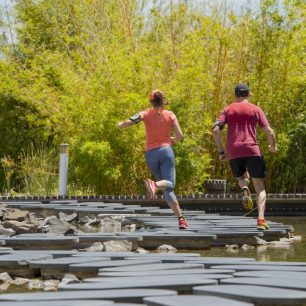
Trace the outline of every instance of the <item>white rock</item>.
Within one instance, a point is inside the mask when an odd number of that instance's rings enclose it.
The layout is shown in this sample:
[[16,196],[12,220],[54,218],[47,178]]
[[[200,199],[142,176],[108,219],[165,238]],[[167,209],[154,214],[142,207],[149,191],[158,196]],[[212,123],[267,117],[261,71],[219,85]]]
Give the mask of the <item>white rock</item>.
[[294,242],[297,242],[302,241],[302,236],[300,235],[293,235],[292,239],[293,239]]
[[0,273],[0,281],[4,283],[8,282],[12,283],[13,281],[13,280],[7,272],[2,272],[4,273]]
[[140,247],[138,247],[135,252],[136,253],[142,254],[146,254],[150,252]]
[[68,273],[66,274],[65,274],[63,279],[61,280],[60,285],[60,286],[68,284],[79,283],[80,283],[80,281],[74,274]]
[[103,251],[105,247],[104,246],[101,242],[97,242],[93,243],[90,247],[84,249],[80,249],[80,251],[93,252],[101,252]]
[[13,284],[17,286],[20,286],[28,284],[30,281],[30,279],[25,278],[15,277],[15,278],[12,283]]
[[5,291],[10,287],[11,283],[10,282],[6,282],[0,285],[0,291]]
[[0,226],[0,235],[12,236],[16,234],[16,232],[11,228],[5,228]]
[[44,280],[43,289],[45,291],[56,291],[58,290],[58,286],[60,282],[57,280],[46,280],[45,282]]
[[170,245],[163,244],[163,245],[158,246],[156,250],[159,253],[176,253],[177,251],[178,250],[174,247]]
[[241,247],[242,250],[246,251],[252,249],[254,249],[256,247],[245,244],[243,244]]
[[28,287],[30,290],[35,289],[43,289],[44,287],[44,282],[40,280],[30,280],[28,284]]
[[256,241],[257,245],[267,245],[268,244],[267,241],[264,240],[256,236],[253,237],[257,240]]
[[238,244],[235,244],[231,245],[227,245],[224,247],[228,250],[235,250],[239,249],[239,245]]
[[106,252],[128,252],[132,251],[132,246],[134,245],[130,242],[126,240],[117,240],[113,241],[108,241],[103,243]]

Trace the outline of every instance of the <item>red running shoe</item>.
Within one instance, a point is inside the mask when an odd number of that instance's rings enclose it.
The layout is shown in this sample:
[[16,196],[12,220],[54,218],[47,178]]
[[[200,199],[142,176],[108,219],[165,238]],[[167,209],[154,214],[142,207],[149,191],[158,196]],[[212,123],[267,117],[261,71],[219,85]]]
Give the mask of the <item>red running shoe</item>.
[[183,217],[181,217],[178,219],[179,225],[179,229],[187,229],[189,228],[187,220]]
[[144,182],[148,194],[147,195],[149,199],[155,199],[156,197],[156,193],[158,190],[158,189],[154,181],[150,179],[145,179]]

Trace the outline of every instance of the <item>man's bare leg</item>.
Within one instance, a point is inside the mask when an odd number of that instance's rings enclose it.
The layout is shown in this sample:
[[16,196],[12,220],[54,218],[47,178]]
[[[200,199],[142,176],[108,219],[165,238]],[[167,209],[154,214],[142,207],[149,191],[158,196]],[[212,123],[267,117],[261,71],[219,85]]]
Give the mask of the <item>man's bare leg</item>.
[[264,219],[266,200],[265,181],[265,180],[261,178],[252,178],[253,183],[257,198],[258,215],[258,219]]
[[242,190],[242,204],[245,210],[249,211],[253,209],[253,203],[251,194],[248,186],[249,184],[249,175],[247,171],[239,178],[238,179],[238,183],[240,187]]

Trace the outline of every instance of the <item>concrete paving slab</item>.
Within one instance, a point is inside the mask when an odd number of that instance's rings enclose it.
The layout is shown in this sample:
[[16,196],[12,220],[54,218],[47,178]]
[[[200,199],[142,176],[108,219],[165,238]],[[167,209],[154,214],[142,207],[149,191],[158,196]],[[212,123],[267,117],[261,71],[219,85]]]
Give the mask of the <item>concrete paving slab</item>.
[[183,275],[181,276],[192,274],[192,275],[197,274],[205,275],[208,274],[223,274],[221,275],[227,274],[232,275],[235,271],[236,270],[232,270],[202,269],[180,269],[178,270],[171,270],[143,271],[121,272],[99,272],[98,276],[107,278],[110,277],[136,277],[149,276],[153,276],[158,275],[156,276],[171,275]]
[[128,281],[124,280],[111,282],[106,282],[86,283],[70,284],[59,286],[59,290],[69,291],[92,290],[99,290],[122,289],[136,289],[143,288],[154,289],[165,289],[176,290],[180,292],[190,292],[194,286],[201,285],[214,285],[218,283],[218,281],[214,279],[207,279],[199,277],[195,276],[182,278],[174,277],[164,277],[144,278],[137,280],[137,278],[132,281]]
[[183,263],[177,264],[173,263],[167,264],[159,264],[155,263],[157,264],[146,264],[134,266],[130,265],[121,266],[119,267],[107,268],[103,268],[99,269],[99,272],[103,273],[104,272],[127,272],[144,271],[148,271],[169,270],[190,269],[204,269],[204,265],[200,264],[195,264],[191,263],[189,264]]
[[301,279],[295,279],[283,278],[277,277],[279,278],[268,277],[264,278],[242,277],[236,277],[231,279],[226,279],[220,280],[220,284],[227,284],[248,285],[263,286],[268,287],[272,287],[289,289],[298,290],[305,290],[306,293],[306,281],[301,281]]
[[30,261],[29,263],[31,268],[34,269],[50,268],[57,269],[64,269],[68,270],[69,269],[69,265],[82,263],[86,263],[99,261],[99,262],[103,261],[107,262],[111,261],[109,257],[102,257],[102,254],[101,257],[68,257],[53,259],[46,260],[42,260]]
[[[223,280],[221,279],[233,278],[233,276],[229,274],[203,274],[195,273],[193,274],[188,274],[162,275],[140,276],[136,276],[124,277],[124,281],[130,283],[130,282],[139,281],[147,282],[148,280],[152,281],[153,280],[161,280],[159,279],[168,280],[172,280],[179,277],[186,278],[208,279]],[[85,283],[108,283],[121,282],[123,281],[122,277],[105,277],[102,276],[98,277],[90,278],[86,278],[82,281]],[[185,269],[183,269],[179,271],[183,271]]]
[[145,260],[139,260],[129,261],[125,260],[103,261],[105,260],[99,261],[90,262],[86,263],[74,264],[69,265],[69,271],[74,272],[80,272],[97,271],[97,272],[101,269],[113,267],[112,268],[124,267],[128,267],[132,268],[133,266],[137,266],[137,268],[133,268],[137,270],[139,266],[140,267],[151,264],[157,264],[161,262],[162,261],[156,260],[147,260],[143,259]]
[[28,252],[24,254],[20,253],[14,254],[9,254],[0,256],[0,265],[2,266],[15,265],[28,265],[30,261],[47,260],[49,260],[53,258],[51,254],[47,253]]
[[255,304],[243,302],[218,297],[208,296],[183,295],[178,296],[166,297],[149,297],[144,299],[144,303],[149,306],[185,306],[187,305],[198,306],[250,306]]
[[222,297],[253,303],[256,305],[265,306],[295,306],[301,306],[305,305],[306,301],[306,292],[298,290],[293,290],[276,288],[260,286],[238,285],[220,285],[216,286],[202,286],[193,288],[193,293],[197,295],[205,295]]
[[109,257],[113,260],[123,260],[125,257],[130,256],[141,257],[140,254],[135,253],[131,252],[79,252],[71,256],[74,257],[98,257],[102,256],[105,257]]
[[17,249],[30,249],[32,250],[37,248],[46,250],[47,249],[60,249],[71,250],[75,244],[79,242],[79,238],[71,236],[70,237],[66,236],[55,236],[51,235],[47,237],[19,237],[17,236],[9,238],[4,239],[7,246],[10,246]]
[[48,292],[25,293],[5,294],[0,294],[0,301],[40,301],[42,306],[43,306],[44,301],[74,300],[101,300],[99,299],[107,300],[111,300],[115,302],[128,303],[142,303],[143,297],[162,296],[173,296],[177,295],[177,292],[173,290],[151,289],[121,289],[119,290],[90,290],[70,291]]
[[300,272],[306,272],[306,267],[302,266],[288,266],[282,265],[284,266],[278,265],[251,265],[237,264],[231,265],[226,264],[222,265],[218,265],[212,266],[209,268],[214,269],[232,269],[236,271],[236,272],[245,271],[270,271],[268,270],[275,271],[284,271],[293,272],[291,271]]
[[[24,302],[26,301],[19,302],[13,301],[15,302],[1,302],[1,306],[85,306],[83,305],[90,306],[106,306],[111,305],[118,306],[118,304],[114,304],[114,302],[112,301],[96,300],[79,300],[81,301],[75,300],[57,300],[55,301],[36,301]],[[139,306],[139,304],[125,304],[128,305],[134,305]]]
[[277,277],[287,279],[285,278],[292,279],[296,279],[305,280],[306,282],[306,273],[304,272],[299,272],[279,271],[246,271],[244,272],[237,272],[233,274],[236,277],[273,277],[273,278]]

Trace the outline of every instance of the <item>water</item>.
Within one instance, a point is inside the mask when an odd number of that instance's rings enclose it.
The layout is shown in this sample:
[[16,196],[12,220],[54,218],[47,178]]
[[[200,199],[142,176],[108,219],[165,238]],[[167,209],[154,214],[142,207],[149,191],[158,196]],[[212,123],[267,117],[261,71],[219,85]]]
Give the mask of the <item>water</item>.
[[204,250],[200,252],[202,256],[215,257],[244,257],[255,258],[260,261],[280,261],[297,262],[306,261],[306,217],[276,217],[272,218],[269,218],[269,220],[286,224],[292,225],[294,228],[294,235],[302,235],[302,242],[296,242],[289,248],[279,249],[281,248],[268,248],[264,250],[257,248],[248,250],[244,250],[240,249],[234,252],[227,251],[224,247],[212,248],[208,250]]

